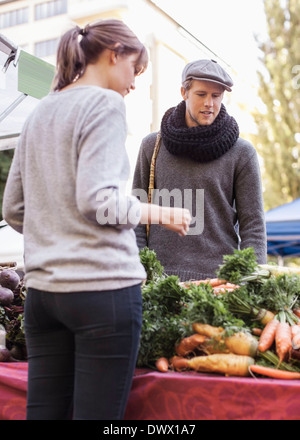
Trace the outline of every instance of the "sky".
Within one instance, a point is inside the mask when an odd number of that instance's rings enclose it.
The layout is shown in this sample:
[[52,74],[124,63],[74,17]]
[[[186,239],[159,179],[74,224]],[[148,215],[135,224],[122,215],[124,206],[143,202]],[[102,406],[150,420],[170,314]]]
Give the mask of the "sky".
[[266,36],[266,24],[263,4],[263,0],[154,0],[157,5],[168,13],[183,26],[192,33],[204,44],[242,76],[252,82],[257,80],[256,70],[259,65],[258,58],[259,52],[254,35],[258,35],[262,38]]

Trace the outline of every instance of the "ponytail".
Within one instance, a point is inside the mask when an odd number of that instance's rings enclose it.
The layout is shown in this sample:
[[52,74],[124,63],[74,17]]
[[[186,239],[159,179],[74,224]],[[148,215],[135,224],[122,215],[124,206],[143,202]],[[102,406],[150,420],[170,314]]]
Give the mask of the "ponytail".
[[88,64],[96,62],[102,51],[106,49],[114,50],[121,54],[127,55],[133,53],[139,53],[138,68],[140,72],[146,69],[148,62],[148,55],[146,49],[136,36],[122,21],[113,19],[99,21],[93,24],[88,25],[82,30],[78,25],[68,31],[62,36],[57,50],[56,73],[52,86],[54,91],[60,90],[75,81],[82,76]]
[[80,77],[85,69],[85,57],[82,49],[80,45],[80,40],[81,30],[78,25],[75,28],[68,31],[62,36],[57,52],[56,73],[53,84],[53,90],[59,90],[70,84]]

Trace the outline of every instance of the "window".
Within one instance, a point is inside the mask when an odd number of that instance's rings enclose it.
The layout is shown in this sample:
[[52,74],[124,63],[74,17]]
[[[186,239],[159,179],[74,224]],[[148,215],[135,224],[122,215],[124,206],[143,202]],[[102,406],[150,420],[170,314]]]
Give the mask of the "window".
[[22,9],[18,9],[10,11],[0,14],[0,29],[2,29],[8,27],[14,26],[28,22],[29,12],[29,8],[20,8]]
[[34,53],[37,57],[41,58],[53,55],[57,52],[56,51],[58,44],[59,40],[57,39],[52,39],[50,40],[41,41],[36,43],[35,44]]
[[66,13],[67,11],[67,0],[53,0],[51,1],[50,1],[38,4],[35,7],[35,19],[38,20],[50,17],[57,15]]

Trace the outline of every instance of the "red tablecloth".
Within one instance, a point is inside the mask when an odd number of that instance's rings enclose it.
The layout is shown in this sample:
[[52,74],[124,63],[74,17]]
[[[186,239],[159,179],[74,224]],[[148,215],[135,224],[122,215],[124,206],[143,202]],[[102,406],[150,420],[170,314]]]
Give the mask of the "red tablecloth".
[[[185,373],[178,373],[174,372],[162,373],[149,370],[138,369],[134,378],[125,418],[127,420],[300,420],[300,381],[288,381],[268,379],[240,378],[225,377],[216,375],[201,374],[193,372]],[[27,363],[0,363],[0,420],[24,420],[26,412],[27,370]]]

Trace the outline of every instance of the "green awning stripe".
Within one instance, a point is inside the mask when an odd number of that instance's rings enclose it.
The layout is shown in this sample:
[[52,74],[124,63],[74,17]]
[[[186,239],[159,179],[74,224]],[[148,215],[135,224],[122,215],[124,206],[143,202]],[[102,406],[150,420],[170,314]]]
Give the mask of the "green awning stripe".
[[38,99],[42,98],[48,94],[50,90],[55,71],[55,67],[51,64],[44,61],[28,53],[21,50],[18,62],[18,90],[23,93],[29,95]]

